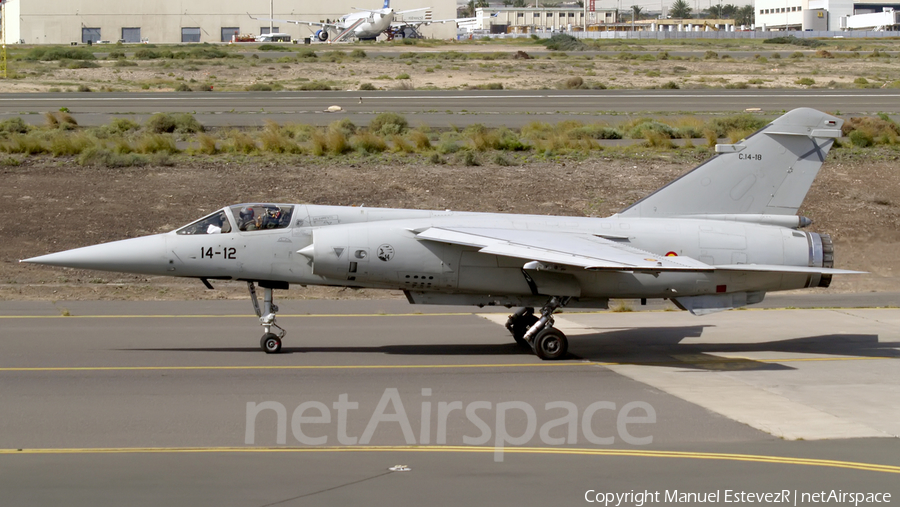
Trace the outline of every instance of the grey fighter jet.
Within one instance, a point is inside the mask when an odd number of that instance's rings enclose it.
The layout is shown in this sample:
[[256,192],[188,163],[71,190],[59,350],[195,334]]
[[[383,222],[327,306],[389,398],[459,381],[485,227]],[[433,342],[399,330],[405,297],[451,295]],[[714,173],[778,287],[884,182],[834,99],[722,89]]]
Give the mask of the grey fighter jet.
[[[172,232],[74,249],[21,261],[52,266],[198,278],[211,288],[209,280],[246,280],[252,301],[265,332],[259,343],[266,353],[280,352],[284,330],[277,325],[273,291],[293,284],[375,288],[403,290],[411,304],[494,305],[518,307],[506,324],[516,341],[531,348],[542,359],[558,359],[567,355],[567,337],[554,326],[553,312],[562,307],[607,308],[609,298],[665,298],[695,316],[761,302],[767,292],[829,286],[833,275],[856,273],[834,268],[834,248],[830,235],[800,230],[812,222],[796,214],[835,139],[841,135],[841,119],[807,108],[791,111],[736,144],[717,145],[715,157],[609,218],[597,218],[258,203],[231,205]],[[264,289],[264,307],[260,310],[255,287]]]

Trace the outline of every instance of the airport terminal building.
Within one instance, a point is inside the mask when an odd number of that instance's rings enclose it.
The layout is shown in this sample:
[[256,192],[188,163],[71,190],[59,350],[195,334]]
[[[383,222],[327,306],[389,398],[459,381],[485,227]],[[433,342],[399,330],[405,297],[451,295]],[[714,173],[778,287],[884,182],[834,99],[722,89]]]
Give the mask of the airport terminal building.
[[[334,0],[327,2],[302,2],[279,0],[168,0],[164,1],[120,0],[113,2],[101,0],[7,0],[3,5],[4,28],[3,43],[60,44],[96,42],[102,41],[136,43],[228,42],[234,34],[288,33],[294,40],[310,37],[317,29],[291,23],[252,20],[248,13],[254,17],[312,21],[334,20],[359,8],[376,10],[382,8],[384,0]],[[456,3],[451,0],[391,0],[391,7],[398,11],[431,6],[431,19],[456,18]],[[456,38],[456,26],[452,23],[425,26],[420,29],[422,36],[447,39]]]

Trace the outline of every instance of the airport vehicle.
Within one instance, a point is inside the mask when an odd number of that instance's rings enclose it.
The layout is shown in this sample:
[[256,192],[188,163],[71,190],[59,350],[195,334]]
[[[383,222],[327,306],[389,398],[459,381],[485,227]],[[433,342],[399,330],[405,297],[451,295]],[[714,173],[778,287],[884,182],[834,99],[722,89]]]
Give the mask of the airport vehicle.
[[[361,12],[348,13],[334,22],[315,22],[299,20],[287,20],[251,17],[253,20],[283,22],[320,28],[313,35],[321,42],[337,42],[354,37],[362,41],[374,40],[383,33],[388,32],[393,36],[405,37],[408,33],[418,35],[418,28],[423,25],[438,23],[455,22],[461,19],[456,18],[439,20],[432,20],[430,7],[419,8],[401,11],[394,11],[390,6],[390,0],[384,0],[383,8],[379,10],[373,10],[353,8]],[[460,18],[465,21],[470,18]],[[397,18],[399,14],[403,19]]]
[[[768,291],[829,286],[833,275],[856,273],[834,268],[834,246],[828,234],[802,231],[812,221],[796,214],[835,139],[840,136],[842,120],[809,108],[791,110],[739,143],[716,146],[716,156],[622,211],[607,218],[548,216],[291,204],[257,203],[231,205],[171,232],[74,249],[21,261],[54,266],[197,278],[211,288],[210,280],[246,280],[264,333],[259,344],[266,353],[280,352],[284,330],[277,325],[273,293],[292,284],[401,289],[412,304],[495,305],[521,308],[511,315],[506,325],[516,341],[531,348],[543,360],[565,357],[568,341],[554,325],[553,312],[562,307],[607,308],[609,298],[665,298],[697,316],[760,302]],[[264,308],[260,311],[255,287],[264,288]]]

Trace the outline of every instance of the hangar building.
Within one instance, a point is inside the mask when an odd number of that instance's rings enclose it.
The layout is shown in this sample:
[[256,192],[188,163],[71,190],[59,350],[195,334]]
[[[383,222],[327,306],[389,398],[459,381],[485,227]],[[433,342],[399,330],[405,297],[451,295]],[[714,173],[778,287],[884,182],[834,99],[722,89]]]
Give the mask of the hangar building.
[[[3,43],[52,44],[86,43],[102,41],[136,43],[226,42],[235,34],[288,33],[294,40],[310,37],[316,29],[302,25],[252,20],[247,13],[255,17],[313,21],[334,20],[359,8],[376,10],[382,8],[383,0],[331,0],[327,2],[271,0],[116,0],[5,0],[3,7],[4,25]],[[391,0],[391,7],[398,11],[431,6],[431,19],[448,19],[457,17],[455,0]],[[456,37],[456,26],[452,23],[423,26],[420,31],[426,37],[449,39]]]

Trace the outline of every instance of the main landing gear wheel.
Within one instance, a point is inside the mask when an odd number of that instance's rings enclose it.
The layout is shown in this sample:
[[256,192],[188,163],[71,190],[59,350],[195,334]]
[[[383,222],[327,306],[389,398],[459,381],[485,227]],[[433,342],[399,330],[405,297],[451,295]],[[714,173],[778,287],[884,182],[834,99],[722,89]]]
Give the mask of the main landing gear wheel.
[[534,308],[526,307],[521,309],[510,315],[505,327],[509,330],[518,345],[532,347],[524,337],[529,328],[539,321],[538,317],[534,315]]
[[554,360],[559,359],[565,356],[567,352],[568,346],[567,338],[563,332],[557,329],[548,326],[538,333],[533,342],[533,348],[536,355],[543,360]]
[[559,308],[565,306],[571,298],[553,296],[541,310],[541,317],[535,320],[533,324],[527,329],[522,339],[531,346],[536,355],[543,360],[555,360],[566,356],[568,344],[565,334],[553,327],[554,323],[553,313]]
[[260,341],[260,345],[263,350],[268,354],[272,354],[279,353],[282,347],[282,342],[281,338],[277,335],[273,333],[267,333],[262,336]]

